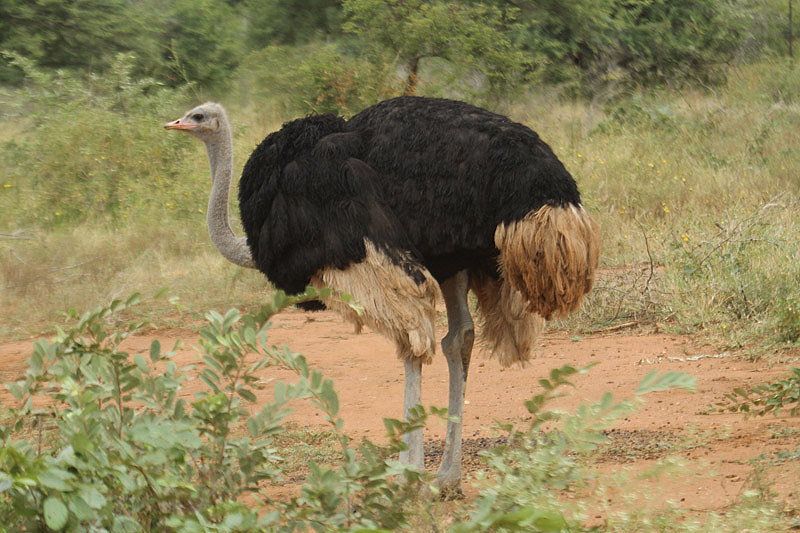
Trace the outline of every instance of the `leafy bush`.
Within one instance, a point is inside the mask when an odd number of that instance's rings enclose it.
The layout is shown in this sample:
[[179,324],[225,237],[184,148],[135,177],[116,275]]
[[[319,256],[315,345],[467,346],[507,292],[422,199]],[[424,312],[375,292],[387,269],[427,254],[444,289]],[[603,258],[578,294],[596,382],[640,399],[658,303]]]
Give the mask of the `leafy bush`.
[[[79,2],[42,1],[33,3],[10,0],[0,4],[0,51],[7,51],[24,56],[41,66],[54,69],[75,68],[91,68],[104,71],[115,53],[133,52],[143,58],[159,57],[158,28],[155,12],[142,2],[133,3],[122,0],[87,0]],[[0,56],[0,82],[21,82],[25,72],[7,58]]]
[[[452,533],[479,531],[585,531],[582,504],[567,503],[562,496],[565,491],[575,491],[586,487],[592,475],[585,459],[607,441],[602,432],[619,418],[635,410],[636,402],[630,401],[615,403],[611,394],[607,392],[598,403],[580,406],[574,414],[545,409],[548,403],[561,395],[561,388],[572,386],[569,377],[588,371],[593,365],[580,369],[566,365],[550,372],[549,379],[541,379],[539,383],[544,391],[525,403],[532,419],[525,429],[508,425],[500,427],[509,433],[508,444],[482,453],[486,458],[490,474],[483,478],[483,487],[468,520],[451,528]],[[666,373],[660,376],[653,371],[642,380],[637,395],[677,387],[694,390],[694,378],[681,373]]]
[[789,374],[781,379],[758,385],[747,389],[739,388],[725,395],[726,400],[718,404],[721,410],[743,413],[748,416],[763,416],[770,413],[777,415],[788,408],[790,416],[800,416],[800,368],[791,368]]
[[539,77],[549,83],[560,83],[595,96],[605,94],[610,88],[663,83],[680,84],[686,81],[717,82],[725,79],[725,66],[743,46],[744,37],[759,7],[733,4],[720,0],[655,0],[644,2],[634,2],[623,0],[581,0],[569,3],[549,2],[524,3],[519,21],[523,21],[522,28],[514,33],[517,42],[537,60],[532,62]]
[[286,95],[288,112],[331,112],[343,115],[351,115],[378,101],[405,93],[455,97],[476,103],[493,104],[518,92],[526,78],[527,59],[508,37],[509,27],[514,27],[515,9],[502,10],[481,4],[468,5],[451,2],[411,2],[356,0],[341,4],[346,20],[342,28],[352,36],[333,43],[314,43],[299,47],[271,46],[252,52],[238,72],[254,89],[259,100],[268,100],[276,94]]
[[[479,103],[496,102],[519,90],[531,63],[509,36],[517,28],[516,17],[519,11],[508,6],[502,9],[481,3],[460,3],[443,1],[347,0],[342,4],[347,20],[343,26],[344,30],[359,37],[366,54],[373,61],[383,62],[385,57],[393,57],[405,78],[405,94],[429,93],[424,88],[432,84],[432,80],[423,78],[422,61],[436,58],[447,65],[434,73],[445,80],[437,85],[462,99]],[[479,80],[470,84],[468,80],[476,75]]]
[[[343,422],[338,416],[338,398],[329,379],[309,367],[301,355],[266,345],[267,320],[285,306],[320,296],[313,290],[292,299],[277,293],[273,303],[243,317],[234,309],[223,315],[213,312],[207,315],[208,324],[201,330],[202,365],[178,369],[173,361],[174,351],[166,351],[154,340],[148,354],[122,352],[120,344],[144,324],[124,322],[111,332],[106,328],[139,300],[137,295],[81,315],[69,312],[78,321],[73,328],[59,333],[53,342],[36,341],[25,380],[7,385],[22,407],[13,410],[10,423],[0,428],[0,524],[12,529],[86,531],[255,531],[323,526],[335,529],[393,527],[405,523],[404,502],[416,494],[419,474],[383,457],[402,448],[401,432],[421,424],[428,414],[420,409],[409,423],[393,422],[390,426],[391,444],[386,451],[366,442],[356,450],[341,431]],[[274,437],[284,430],[282,420],[289,411],[287,404],[296,398],[311,398],[338,437],[342,455],[337,469],[312,464],[301,496],[286,502],[272,501],[261,489],[281,475],[281,450],[274,445]],[[270,366],[289,368],[299,376],[296,384],[276,383],[274,400],[251,415],[247,405],[255,401],[254,390],[260,388],[256,372]],[[207,388],[189,402],[180,395],[182,384],[195,372]],[[242,500],[247,494],[260,503],[247,508]],[[252,351],[262,356],[253,363],[245,360]]]
[[393,73],[394,65],[389,61],[368,61],[349,54],[341,46],[333,44],[315,44],[299,48],[272,46],[250,54],[243,63],[240,74],[253,87],[251,95],[261,102],[273,102],[276,95],[280,95],[281,108],[279,114],[283,118],[297,114],[320,113],[330,112],[339,115],[350,116],[379,101],[400,94],[401,83]]
[[244,4],[247,21],[247,43],[252,50],[260,50],[276,44],[295,45],[315,40],[324,40],[338,34],[341,21],[341,0],[245,0]]
[[173,86],[182,86],[186,84],[197,84],[203,87],[221,89],[230,86],[232,73],[239,64],[244,54],[244,37],[246,23],[240,12],[229,2],[217,0],[173,0],[164,6],[157,4],[157,8],[166,10],[161,38],[164,59],[155,70],[158,79],[165,80]]
[[25,70],[29,84],[19,112],[25,112],[24,133],[0,146],[0,159],[8,170],[0,198],[0,208],[5,212],[4,224],[16,224],[11,230],[27,225],[52,226],[86,220],[126,222],[141,216],[186,218],[205,211],[207,191],[181,175],[179,163],[190,144],[187,139],[164,135],[160,125],[178,109],[185,107],[184,94],[179,91],[167,91],[152,80],[134,78],[132,56],[119,56],[109,72],[102,76],[44,72],[21,58],[16,62]]

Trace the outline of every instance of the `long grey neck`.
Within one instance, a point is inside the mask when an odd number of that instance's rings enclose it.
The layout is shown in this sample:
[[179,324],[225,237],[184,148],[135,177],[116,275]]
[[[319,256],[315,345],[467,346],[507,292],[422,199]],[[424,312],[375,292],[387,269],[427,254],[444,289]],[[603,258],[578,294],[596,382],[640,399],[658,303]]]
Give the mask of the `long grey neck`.
[[237,265],[248,268],[257,268],[253,259],[245,238],[235,236],[229,221],[229,211],[228,206],[233,167],[233,144],[231,130],[226,118],[221,116],[220,134],[206,142],[208,156],[212,174],[212,188],[209,200],[207,216],[208,229],[212,241],[221,254],[228,260]]

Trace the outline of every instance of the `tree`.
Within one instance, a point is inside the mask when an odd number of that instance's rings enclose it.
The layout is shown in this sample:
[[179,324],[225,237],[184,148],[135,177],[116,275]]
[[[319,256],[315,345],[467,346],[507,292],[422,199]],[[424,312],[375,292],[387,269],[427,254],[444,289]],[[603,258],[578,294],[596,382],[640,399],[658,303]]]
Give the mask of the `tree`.
[[462,2],[410,0],[344,0],[342,4],[347,21],[343,26],[345,31],[357,35],[365,45],[368,53],[375,58],[394,57],[406,74],[405,94],[415,94],[420,89],[422,61],[436,57],[446,63],[440,71],[442,75],[457,79],[473,73],[482,75],[477,92],[495,99],[516,87],[527,69],[526,59],[522,52],[510,39],[507,32],[515,26],[516,9],[505,10],[481,4],[466,4]]
[[247,26],[247,44],[250,49],[259,50],[271,45],[294,45],[303,44],[315,39],[321,39],[340,33],[341,17],[341,0],[245,0]]
[[243,56],[243,37],[244,23],[236,9],[223,0],[173,0],[168,15],[168,20],[163,30],[164,60],[160,75],[174,85],[193,82],[203,86],[211,86],[225,83],[239,64]]
[[[133,51],[139,57],[157,56],[157,27],[154,23],[151,12],[138,9],[138,4],[127,0],[0,0],[0,50],[11,52],[25,57],[44,67],[57,68],[105,68],[116,53]],[[18,81],[22,79],[22,72],[11,65],[9,61],[0,58],[0,81]]]
[[724,0],[577,0],[570,2],[551,0],[496,0],[495,4],[512,4],[520,10],[521,30],[513,35],[527,53],[537,56],[535,63],[544,81],[559,83],[575,79],[591,92],[606,83],[628,82],[649,84],[683,80],[691,78],[707,81],[718,74],[720,66],[731,60],[741,46],[747,24],[754,24],[753,14],[765,8],[754,6],[754,0],[747,0],[735,4]]
[[743,18],[737,15],[742,13],[743,8],[736,9],[727,2],[719,0],[629,0],[620,2],[614,17],[620,21],[615,60],[620,68],[629,73],[635,80],[647,82],[658,82],[689,79],[700,79],[706,82],[718,75],[720,66],[730,61],[740,45],[744,31]]

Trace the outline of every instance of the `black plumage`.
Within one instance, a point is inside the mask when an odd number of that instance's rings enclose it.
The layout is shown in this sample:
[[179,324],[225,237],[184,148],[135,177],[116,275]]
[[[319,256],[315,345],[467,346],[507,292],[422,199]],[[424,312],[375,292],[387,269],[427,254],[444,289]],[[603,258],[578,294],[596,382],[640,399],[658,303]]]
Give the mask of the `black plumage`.
[[315,115],[289,122],[261,142],[244,166],[239,191],[240,210],[247,239],[257,265],[277,287],[294,294],[304,289],[313,274],[323,267],[342,269],[365,258],[364,238],[368,238],[421,283],[420,266],[426,267],[438,282],[464,269],[475,270],[497,277],[498,271],[494,232],[499,224],[517,221],[546,204],[551,206],[580,205],[580,196],[574,180],[550,148],[533,130],[504,117],[462,102],[420,97],[399,97],[369,107],[347,121],[332,115]]

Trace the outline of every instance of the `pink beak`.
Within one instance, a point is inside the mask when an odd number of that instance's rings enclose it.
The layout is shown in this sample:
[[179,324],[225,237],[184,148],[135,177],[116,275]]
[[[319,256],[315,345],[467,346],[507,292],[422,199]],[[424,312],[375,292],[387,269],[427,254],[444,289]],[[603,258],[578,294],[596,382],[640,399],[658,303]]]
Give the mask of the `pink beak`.
[[181,118],[176,120],[168,123],[164,125],[164,128],[169,130],[173,129],[176,130],[188,130],[197,127],[197,124],[185,123],[181,122]]

